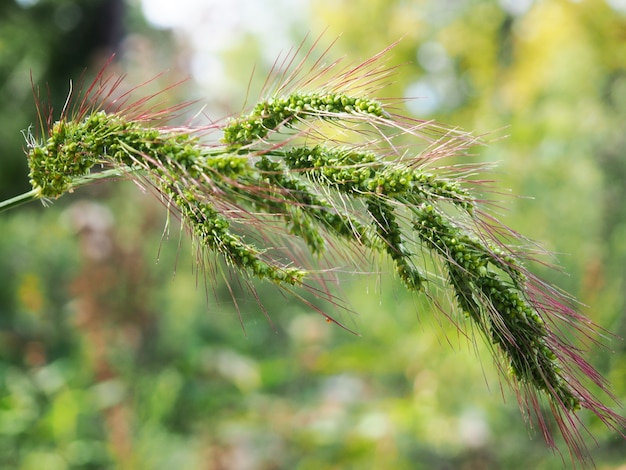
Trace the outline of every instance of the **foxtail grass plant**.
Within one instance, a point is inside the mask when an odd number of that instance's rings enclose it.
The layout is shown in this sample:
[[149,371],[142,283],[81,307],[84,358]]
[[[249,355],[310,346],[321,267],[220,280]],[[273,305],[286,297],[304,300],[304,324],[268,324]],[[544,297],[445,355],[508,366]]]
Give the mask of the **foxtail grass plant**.
[[[405,289],[428,297],[437,308],[461,328],[467,324],[483,336],[504,379],[516,391],[522,411],[536,423],[550,445],[555,446],[550,430],[555,422],[575,462],[589,463],[585,430],[576,412],[582,408],[590,411],[609,427],[624,436],[625,419],[596,396],[598,392],[614,401],[605,379],[583,358],[586,344],[598,338],[598,328],[575,310],[574,300],[536,277],[529,268],[536,259],[526,240],[491,216],[485,195],[490,189],[479,176],[485,167],[444,163],[447,158],[461,159],[479,140],[466,133],[398,114],[397,104],[372,98],[394,72],[385,66],[386,50],[360,65],[344,67],[340,61],[326,63],[326,51],[308,68],[298,49],[279,62],[264,89],[262,99],[246,114],[208,125],[169,126],[170,121],[185,106],[164,109],[152,104],[158,95],[132,100],[131,92],[119,93],[121,81],[106,76],[104,69],[84,93],[71,93],[64,108],[56,120],[39,105],[41,136],[28,137],[27,154],[33,191],[0,204],[0,211],[34,199],[50,201],[92,181],[126,176],[149,188],[182,221],[198,248],[199,260],[214,265],[215,254],[245,279],[263,279],[302,299],[331,322],[346,327],[337,317],[307,301],[302,293],[307,291],[332,303],[339,303],[332,293],[333,267],[358,266],[361,259],[388,257]],[[436,297],[443,287],[453,294],[455,306],[445,307]],[[314,48],[303,54],[307,59],[314,54]]]

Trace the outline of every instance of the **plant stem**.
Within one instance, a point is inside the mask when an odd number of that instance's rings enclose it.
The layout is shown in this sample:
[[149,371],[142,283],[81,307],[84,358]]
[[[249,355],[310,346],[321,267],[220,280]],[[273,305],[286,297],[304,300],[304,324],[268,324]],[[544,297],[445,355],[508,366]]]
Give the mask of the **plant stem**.
[[14,208],[19,206],[40,199],[40,191],[37,189],[33,189],[27,192],[4,201],[0,202],[0,213]]
[[[125,170],[118,168],[106,170],[76,178],[72,180],[70,191],[89,184],[99,180],[108,179],[121,176],[134,171],[130,169]],[[42,199],[40,188],[36,188],[27,192],[4,201],[0,202],[0,213],[1,213],[28,203]]]

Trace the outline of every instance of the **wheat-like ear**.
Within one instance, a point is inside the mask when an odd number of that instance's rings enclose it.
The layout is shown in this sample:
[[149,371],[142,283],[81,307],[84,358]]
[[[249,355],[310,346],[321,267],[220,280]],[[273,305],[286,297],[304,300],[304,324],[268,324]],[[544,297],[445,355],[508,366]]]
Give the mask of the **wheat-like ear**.
[[[571,299],[531,274],[532,253],[524,250],[525,239],[490,216],[482,199],[485,189],[472,174],[482,167],[468,165],[447,167],[440,162],[447,157],[460,157],[478,140],[470,135],[429,122],[405,118],[371,96],[388,78],[390,72],[382,65],[386,51],[357,66],[342,67],[338,60],[325,64],[324,54],[309,68],[289,56],[275,72],[280,79],[267,87],[266,95],[245,115],[205,127],[158,127],[150,119],[163,119],[168,114],[149,106],[147,97],[131,103],[126,94],[112,112],[102,105],[113,95],[120,82],[99,77],[73,111],[65,109],[59,120],[49,126],[46,141],[29,143],[30,180],[39,197],[57,198],[91,175],[95,164],[133,176],[155,188],[157,194],[181,218],[203,253],[216,253],[243,276],[266,280],[295,295],[301,288],[335,303],[327,281],[330,271],[315,270],[312,259],[329,257],[338,245],[353,249],[360,256],[344,256],[342,263],[376,253],[389,255],[405,288],[425,296],[444,281],[454,295],[458,309],[485,338],[506,381],[517,391],[522,409],[534,413],[549,444],[554,444],[542,408],[543,396],[574,458],[585,463],[588,454],[575,411],[585,407],[623,436],[625,420],[595,397],[589,387],[597,387],[611,397],[607,382],[582,358],[583,346],[567,339],[571,332],[579,339],[595,337],[597,328],[574,310]],[[421,255],[430,253],[440,270],[428,273]],[[208,144],[202,136],[210,131],[222,132],[221,142]],[[326,312],[321,312],[329,321],[340,322]],[[311,255],[301,255],[305,246]]]

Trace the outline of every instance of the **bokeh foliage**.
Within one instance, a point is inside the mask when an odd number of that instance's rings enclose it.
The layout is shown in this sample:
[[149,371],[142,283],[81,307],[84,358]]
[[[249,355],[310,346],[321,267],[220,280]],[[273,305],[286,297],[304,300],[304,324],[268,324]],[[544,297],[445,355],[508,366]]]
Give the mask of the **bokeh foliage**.
[[[25,469],[170,468],[564,468],[560,457],[549,452],[539,435],[530,440],[511,394],[503,392],[480,341],[475,344],[459,334],[425,299],[406,295],[383,259],[383,274],[347,276],[339,288],[359,315],[342,314],[361,336],[354,336],[330,325],[300,302],[259,286],[271,323],[235,278],[208,277],[194,269],[194,253],[175,225],[162,238],[166,210],[130,183],[106,183],[63,198],[48,209],[29,207],[0,217],[0,467]],[[391,55],[400,68],[393,84],[381,91],[381,97],[425,95],[406,110],[481,134],[494,131],[491,144],[476,149],[476,161],[497,161],[498,188],[534,199],[503,197],[505,222],[556,252],[567,276],[546,269],[542,274],[589,305],[582,310],[613,333],[626,336],[626,244],[624,124],[626,120],[626,16],[600,0],[530,2],[523,12],[502,1],[316,1],[311,2],[312,30],[328,27],[326,38],[343,33],[333,52],[362,60],[404,36]],[[31,68],[37,83],[47,82],[61,105],[69,79],[95,60],[93,51],[68,51],[61,27],[35,8],[81,8],[80,24],[89,30],[89,2],[40,1],[29,7],[9,2],[0,24],[3,83],[1,193],[9,197],[18,191],[21,134],[35,118],[27,72]],[[592,362],[611,378],[618,396],[626,400],[626,348],[622,341],[612,340],[613,354],[593,350]],[[619,468],[626,445],[589,417],[583,417],[599,442],[592,452],[599,468]],[[231,78],[245,92],[255,53],[247,36],[224,56],[238,59]],[[128,53],[125,62],[132,79],[142,63],[137,53]],[[137,20],[128,20],[130,33],[137,34]],[[260,64],[256,76],[261,77],[270,64]],[[70,58],[66,64],[56,56],[62,51]],[[12,30],[18,17],[24,26]]]

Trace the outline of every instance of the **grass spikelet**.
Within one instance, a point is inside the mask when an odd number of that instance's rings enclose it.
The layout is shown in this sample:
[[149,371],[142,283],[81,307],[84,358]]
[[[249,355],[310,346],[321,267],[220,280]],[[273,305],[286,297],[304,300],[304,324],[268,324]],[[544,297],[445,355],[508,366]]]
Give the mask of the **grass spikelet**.
[[[488,215],[477,180],[468,176],[479,167],[445,167],[441,159],[461,156],[477,141],[473,136],[429,122],[405,118],[371,96],[393,72],[383,66],[386,51],[357,66],[342,67],[340,61],[325,62],[325,52],[307,69],[305,60],[295,63],[299,50],[276,64],[276,82],[268,81],[263,97],[247,114],[207,127],[168,127],[161,124],[174,109],[162,110],[149,104],[151,96],[132,102],[128,93],[113,99],[120,82],[100,75],[83,96],[72,96],[79,104],[76,110],[65,109],[57,122],[49,124],[46,140],[29,142],[28,156],[31,183],[39,197],[58,198],[89,177],[96,165],[147,182],[179,216],[202,251],[216,253],[244,277],[267,280],[297,296],[300,288],[335,303],[327,282],[332,273],[316,269],[314,260],[327,258],[340,245],[360,254],[343,262],[366,258],[365,254],[386,254],[394,262],[397,274],[407,289],[426,296],[436,290],[443,280],[454,295],[457,308],[489,344],[506,381],[517,391],[522,410],[534,413],[548,442],[553,443],[541,405],[545,399],[574,459],[586,463],[586,448],[576,413],[581,408],[588,409],[623,436],[625,420],[588,391],[592,386],[611,396],[607,382],[581,357],[585,347],[567,340],[568,332],[593,338],[597,328],[573,310],[569,298],[534,276],[527,266],[532,263],[531,253],[524,251],[524,239]],[[430,253],[442,270],[427,273],[421,254]],[[207,132],[221,132],[221,142],[209,144],[202,137]],[[328,138],[329,124],[342,138]],[[300,256],[304,246],[312,256]],[[324,311],[325,318],[341,324]],[[116,104],[107,110],[106,101]]]

